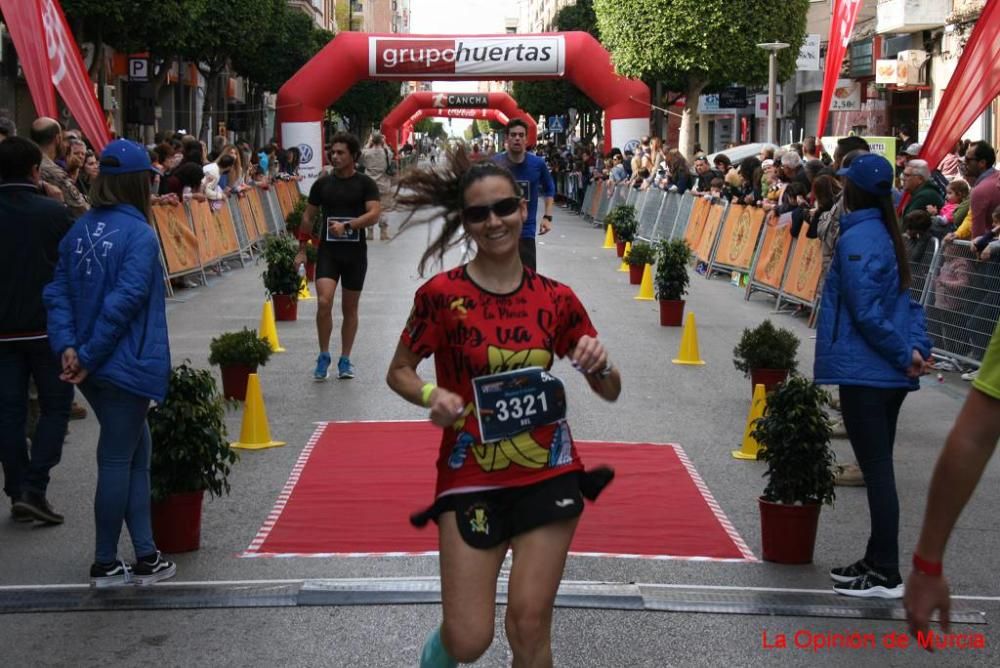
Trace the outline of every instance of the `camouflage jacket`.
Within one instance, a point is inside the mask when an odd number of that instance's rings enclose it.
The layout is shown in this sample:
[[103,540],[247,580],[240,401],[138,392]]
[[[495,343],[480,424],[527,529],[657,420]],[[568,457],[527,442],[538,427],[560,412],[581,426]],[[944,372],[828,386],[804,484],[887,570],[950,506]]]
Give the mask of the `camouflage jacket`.
[[65,204],[69,209],[74,219],[86,212],[90,208],[87,201],[65,171],[54,162],[46,156],[43,156],[41,167],[41,176],[43,181],[57,188],[62,192]]

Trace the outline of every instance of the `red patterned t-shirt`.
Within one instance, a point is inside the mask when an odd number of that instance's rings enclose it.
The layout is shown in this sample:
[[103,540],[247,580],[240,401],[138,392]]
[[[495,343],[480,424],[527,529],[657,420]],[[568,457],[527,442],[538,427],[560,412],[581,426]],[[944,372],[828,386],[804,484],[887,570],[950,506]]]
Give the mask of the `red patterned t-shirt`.
[[521,286],[510,294],[500,295],[486,291],[471,280],[464,266],[436,275],[417,290],[408,323],[401,336],[402,343],[420,357],[434,356],[437,385],[461,396],[466,408],[453,426],[444,430],[437,464],[438,474],[436,494],[528,485],[569,472],[583,469],[565,421],[532,429],[508,439],[486,443],[481,442],[472,383],[472,378],[534,366],[550,369],[555,356],[564,357],[583,335],[597,336],[587,312],[573,291],[567,286],[525,268]]

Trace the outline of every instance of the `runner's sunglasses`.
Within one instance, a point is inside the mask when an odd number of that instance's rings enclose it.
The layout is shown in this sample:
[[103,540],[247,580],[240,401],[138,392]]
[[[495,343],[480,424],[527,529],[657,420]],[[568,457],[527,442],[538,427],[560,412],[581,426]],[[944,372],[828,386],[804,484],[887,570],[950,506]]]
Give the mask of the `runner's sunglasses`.
[[462,212],[462,217],[464,222],[474,224],[483,222],[487,220],[491,211],[501,218],[512,215],[519,209],[522,199],[519,197],[509,197],[494,202],[488,205],[465,207]]

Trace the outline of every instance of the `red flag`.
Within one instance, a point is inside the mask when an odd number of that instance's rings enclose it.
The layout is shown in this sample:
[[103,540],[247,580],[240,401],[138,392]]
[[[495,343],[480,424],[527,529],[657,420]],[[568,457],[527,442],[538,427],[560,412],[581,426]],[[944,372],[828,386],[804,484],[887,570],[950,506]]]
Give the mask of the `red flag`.
[[833,94],[839,77],[844,56],[851,37],[856,19],[862,0],[836,0],[830,25],[820,110],[816,135],[818,140],[823,136]]
[[103,111],[99,103],[78,49],[58,0],[41,0],[41,12],[47,47],[52,82],[84,133],[99,152],[110,140],[110,135]]
[[36,111],[39,116],[57,117],[57,107],[49,69],[49,63],[44,40],[40,38],[43,33],[40,5],[37,1],[14,0],[0,0],[0,7],[14,43],[21,66],[24,72]]
[[954,72],[947,85],[929,131],[924,141],[919,157],[926,160],[932,169],[938,165],[977,118],[1000,93],[1000,0],[988,0],[975,24]]

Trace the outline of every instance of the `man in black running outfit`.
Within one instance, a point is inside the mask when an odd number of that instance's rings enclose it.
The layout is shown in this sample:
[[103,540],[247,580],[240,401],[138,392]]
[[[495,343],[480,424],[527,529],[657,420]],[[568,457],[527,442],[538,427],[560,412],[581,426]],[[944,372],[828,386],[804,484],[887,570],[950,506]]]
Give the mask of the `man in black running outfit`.
[[[323,381],[329,377],[330,356],[329,345],[333,327],[332,306],[337,283],[342,282],[342,349],[338,364],[338,379],[354,378],[354,368],[349,359],[358,327],[358,307],[367,267],[366,229],[377,224],[380,216],[379,191],[375,181],[355,169],[360,153],[360,143],[356,137],[346,132],[338,132],[331,140],[330,159],[334,172],[318,179],[311,188],[300,230],[300,237],[311,234],[318,215],[320,237],[315,279],[318,301],[316,321],[320,352],[314,374],[314,380]],[[296,265],[306,262],[304,245],[296,259]]]

